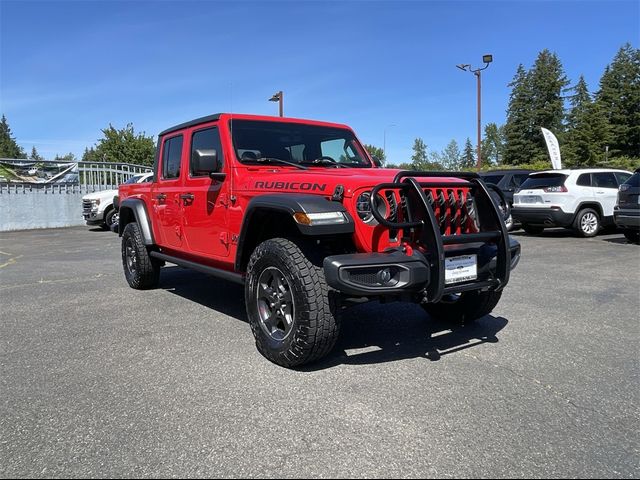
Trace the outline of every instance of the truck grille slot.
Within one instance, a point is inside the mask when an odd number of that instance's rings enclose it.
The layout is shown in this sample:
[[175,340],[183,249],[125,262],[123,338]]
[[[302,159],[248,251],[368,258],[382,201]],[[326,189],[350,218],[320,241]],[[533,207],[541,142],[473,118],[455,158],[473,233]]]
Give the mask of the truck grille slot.
[[92,205],[91,201],[89,200],[83,200],[82,205],[83,210],[83,214],[87,214],[91,213]]
[[457,188],[446,189],[444,188],[426,188],[424,191],[437,220],[441,235],[454,235],[470,233],[474,233],[478,231],[475,219],[475,210],[473,207],[472,201],[467,194],[468,190]]

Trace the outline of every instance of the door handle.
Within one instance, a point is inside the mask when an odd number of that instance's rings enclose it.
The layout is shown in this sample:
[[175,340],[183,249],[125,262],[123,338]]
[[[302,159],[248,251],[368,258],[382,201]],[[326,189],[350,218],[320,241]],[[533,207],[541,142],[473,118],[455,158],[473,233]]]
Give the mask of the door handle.
[[155,198],[160,201],[165,200],[166,198],[166,194],[161,194],[163,193],[156,195]]
[[180,195],[180,199],[185,200],[194,200],[195,196],[194,195],[190,193],[185,193],[187,194],[182,194]]

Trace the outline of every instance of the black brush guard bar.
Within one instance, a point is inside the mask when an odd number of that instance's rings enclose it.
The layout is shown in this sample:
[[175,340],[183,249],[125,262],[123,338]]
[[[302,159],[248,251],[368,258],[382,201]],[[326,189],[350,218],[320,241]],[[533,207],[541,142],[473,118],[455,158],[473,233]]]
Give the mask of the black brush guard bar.
[[[379,184],[373,188],[370,198],[371,212],[378,223],[392,230],[402,230],[405,237],[415,237],[418,233],[420,241],[427,249],[431,281],[427,288],[427,297],[429,302],[438,302],[445,294],[484,288],[502,289],[509,281],[511,258],[509,236],[500,212],[493,200],[486,185],[476,173],[466,172],[425,172],[401,171],[395,177],[392,183]],[[464,285],[445,287],[445,245],[477,243],[497,243],[497,252],[495,278],[491,280]],[[480,231],[476,233],[453,235],[442,235],[438,227],[438,221],[423,188],[466,188],[475,201],[477,221]],[[380,190],[397,189],[406,208],[407,221],[396,222],[386,219],[378,211],[375,204]],[[459,178],[461,182],[440,182],[436,181],[420,182],[415,178]],[[505,200],[500,190],[491,186]]]

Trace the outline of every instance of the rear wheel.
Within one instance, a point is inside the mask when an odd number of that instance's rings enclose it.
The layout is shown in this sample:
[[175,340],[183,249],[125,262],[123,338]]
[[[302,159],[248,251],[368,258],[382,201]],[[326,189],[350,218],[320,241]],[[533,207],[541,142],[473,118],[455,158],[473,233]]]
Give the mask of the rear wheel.
[[522,227],[525,232],[529,234],[539,234],[543,232],[544,228],[544,227],[540,226],[536,226],[522,223]]
[[574,222],[574,229],[581,237],[592,237],[596,236],[600,228],[600,218],[598,213],[594,210],[590,208],[584,208],[578,214]]
[[161,262],[151,257],[150,256],[146,246],[144,245],[138,224],[136,222],[127,224],[124,230],[122,238],[122,259],[125,276],[130,287],[137,289],[146,289],[156,287],[159,281]]
[[252,254],[248,264],[245,287],[245,300],[249,321],[259,352],[272,362],[285,367],[294,367],[320,359],[329,353],[335,345],[339,331],[339,321],[333,314],[329,299],[329,291],[320,262],[311,260],[312,254],[306,255],[302,248],[291,240],[282,238],[277,238],[263,241]]
[[112,226],[117,219],[117,213],[115,209],[111,208],[107,213],[106,211],[103,227],[108,230],[110,230]]
[[634,230],[624,230],[624,235],[627,239],[629,241],[633,243],[639,243],[640,241],[640,231]]
[[427,303],[422,305],[426,312],[431,316],[437,319],[462,324],[468,324],[490,313],[498,303],[502,295],[502,291],[489,291],[485,292],[475,291],[470,291],[457,294],[445,295],[441,301],[437,303]]

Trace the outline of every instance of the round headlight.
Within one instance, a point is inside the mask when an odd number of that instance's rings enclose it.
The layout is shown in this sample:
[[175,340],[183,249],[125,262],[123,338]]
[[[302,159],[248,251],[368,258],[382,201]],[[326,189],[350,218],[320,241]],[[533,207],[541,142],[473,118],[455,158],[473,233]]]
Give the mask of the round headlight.
[[[357,199],[356,204],[356,210],[359,217],[363,222],[372,225],[377,225],[378,222],[375,219],[371,211],[371,191],[363,192]],[[377,212],[384,218],[386,218],[388,214],[388,210],[386,202],[379,195],[376,199],[376,204]]]

